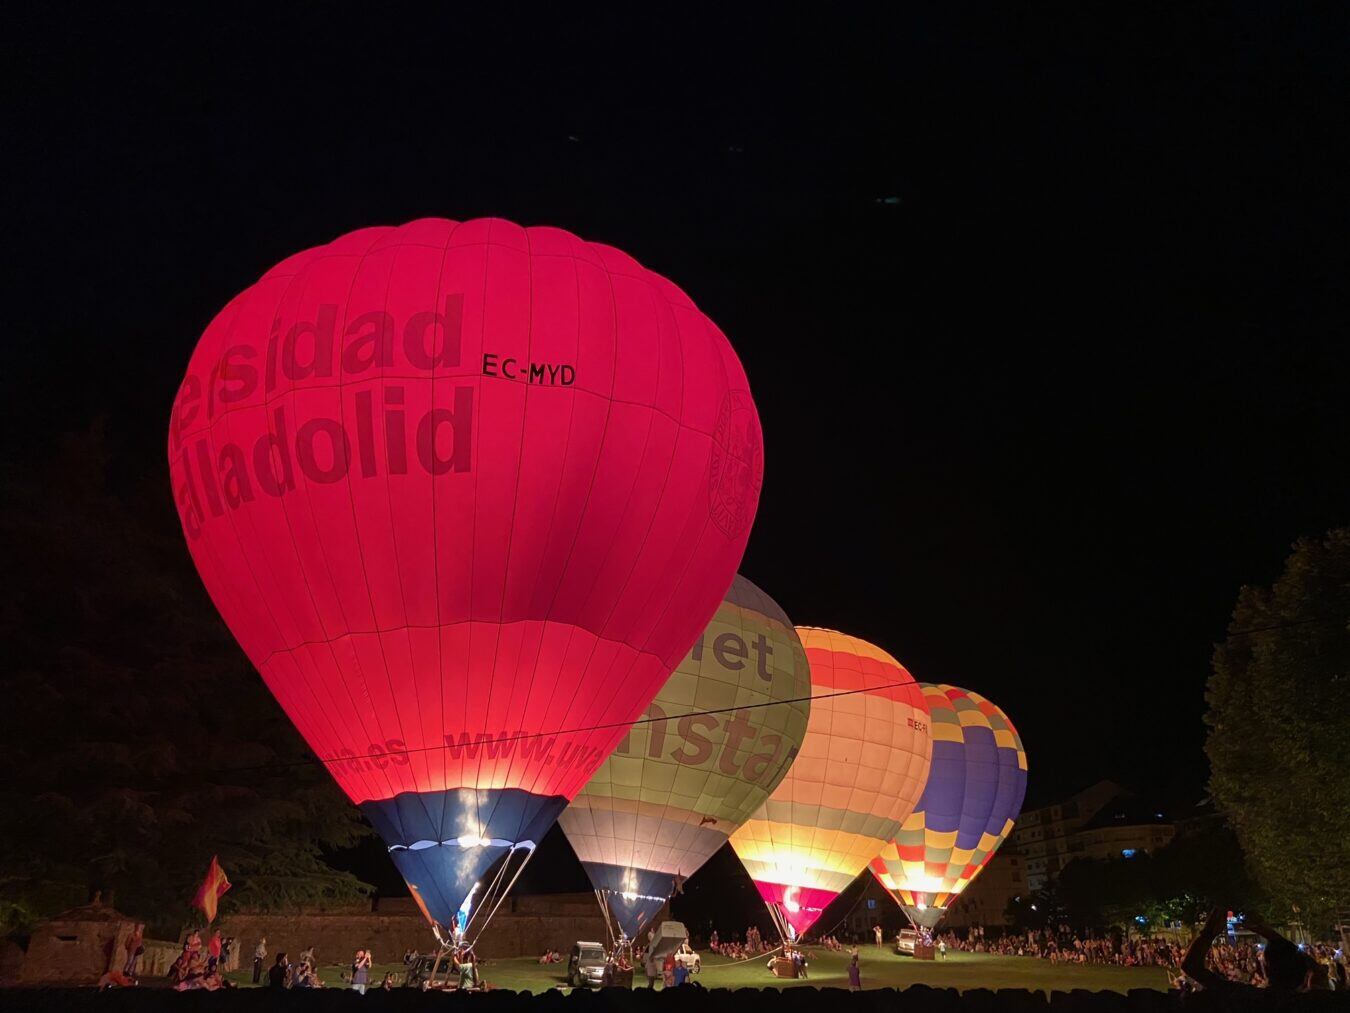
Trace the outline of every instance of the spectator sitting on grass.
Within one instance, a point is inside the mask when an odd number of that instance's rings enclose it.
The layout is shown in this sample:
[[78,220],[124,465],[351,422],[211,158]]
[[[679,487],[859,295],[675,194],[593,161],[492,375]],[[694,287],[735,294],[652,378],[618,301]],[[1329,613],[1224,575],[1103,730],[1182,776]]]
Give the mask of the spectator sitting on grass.
[[290,987],[290,966],[286,952],[278,952],[273,965],[268,972],[268,981],[269,987],[278,989]]

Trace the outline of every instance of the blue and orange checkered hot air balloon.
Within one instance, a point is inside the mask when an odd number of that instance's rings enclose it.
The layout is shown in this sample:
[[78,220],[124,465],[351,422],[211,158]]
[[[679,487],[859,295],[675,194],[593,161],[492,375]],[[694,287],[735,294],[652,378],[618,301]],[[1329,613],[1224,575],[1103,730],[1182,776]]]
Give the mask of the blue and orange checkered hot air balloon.
[[1019,736],[1005,712],[979,694],[952,686],[926,684],[921,686],[930,713],[933,744],[931,767],[923,795],[895,837],[870,864],[873,871],[916,926],[930,929],[936,926],[952,902],[976,878],[1011,831],[1026,793],[1027,759]]

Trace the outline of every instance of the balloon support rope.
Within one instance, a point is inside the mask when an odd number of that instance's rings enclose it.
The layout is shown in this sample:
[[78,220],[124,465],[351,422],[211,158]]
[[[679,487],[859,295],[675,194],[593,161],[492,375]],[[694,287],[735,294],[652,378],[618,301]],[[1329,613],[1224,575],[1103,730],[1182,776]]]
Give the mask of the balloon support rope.
[[[514,851],[514,846],[507,854],[494,875],[479,904],[475,905],[465,924],[458,934],[461,939],[467,935],[469,929],[477,920],[479,914],[490,905],[494,914],[496,909],[494,902],[500,903],[497,893],[502,878],[510,862],[510,858]],[[486,927],[486,921],[479,930],[480,935],[482,927]],[[488,920],[492,919],[490,914]]]
[[[828,932],[823,933],[822,935],[831,935],[847,922],[848,919],[858,907],[866,896],[866,891],[860,893],[858,898],[840,920],[835,923]],[[906,917],[909,917],[906,912]]]
[[603,890],[596,888],[594,892],[604,918],[609,939],[612,948],[617,944],[617,938],[615,935],[607,901]]
[[722,964],[716,965],[719,967],[733,966],[753,961],[763,960],[785,950],[785,946],[781,945],[769,951],[764,951],[741,959]]
[[[479,926],[470,947],[474,946],[492,920],[501,904],[514,886],[535,851],[535,846],[531,841],[512,846],[484,897],[484,901],[477,910],[481,911],[491,901],[491,908]],[[525,851],[525,856],[508,883],[493,897],[516,851]],[[476,911],[465,927],[465,934],[476,917]]]
[[782,948],[786,947],[790,941],[791,931],[785,916],[777,903],[765,903],[782,942]]

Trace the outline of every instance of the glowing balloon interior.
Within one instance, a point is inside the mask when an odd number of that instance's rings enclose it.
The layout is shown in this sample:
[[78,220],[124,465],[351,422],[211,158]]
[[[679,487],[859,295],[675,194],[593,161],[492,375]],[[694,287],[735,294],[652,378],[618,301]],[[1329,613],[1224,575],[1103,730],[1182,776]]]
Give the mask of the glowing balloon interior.
[[936,926],[952,902],[976,878],[1011,831],[1026,793],[1027,759],[1018,733],[1002,710],[978,694],[947,685],[924,685],[922,689],[929,707],[933,737],[932,767],[921,799],[896,836],[870,865],[882,884],[892,892],[914,925],[930,929]]
[[927,778],[931,752],[925,699],[913,677],[890,655],[865,641],[832,631],[798,627],[809,662],[813,696],[807,732],[800,752],[783,781],[759,810],[730,839],[784,934],[798,937],[811,927],[827,905],[863,870],[914,807]]
[[807,659],[796,631],[780,607],[753,583],[738,575],[710,624],[631,731],[562,814],[558,821],[622,931],[632,940],[664,904],[675,879],[693,874],[764,801],[782,779],[800,748],[807,725],[811,687]]
[[712,616],[739,563],[757,504],[762,472],[761,431],[743,371],[727,340],[679,289],[620,252],[550,228],[522,228],[502,220],[427,221],[360,230],[282,261],[224,307],[199,340],[173,407],[168,449],[175,501],[194,562],[221,615],[303,736],[378,830],[429,919],[448,927],[486,869],[505,853],[532,848],[644,708]]

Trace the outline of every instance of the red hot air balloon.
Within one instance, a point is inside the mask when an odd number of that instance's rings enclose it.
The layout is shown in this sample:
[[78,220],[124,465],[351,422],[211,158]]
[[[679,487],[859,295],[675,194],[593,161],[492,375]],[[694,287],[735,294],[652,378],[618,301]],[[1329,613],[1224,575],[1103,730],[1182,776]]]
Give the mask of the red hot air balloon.
[[173,406],[168,451],[174,494],[191,555],[221,615],[307,741],[378,830],[429,919],[449,927],[484,872],[503,853],[532,848],[654,695],[712,617],[741,559],[759,495],[763,456],[758,418],[741,365],[724,336],[678,288],[618,251],[551,228],[522,228],[502,220],[428,221],[357,231],[284,260],[229,303],[201,336]]

